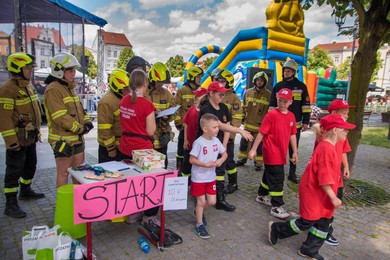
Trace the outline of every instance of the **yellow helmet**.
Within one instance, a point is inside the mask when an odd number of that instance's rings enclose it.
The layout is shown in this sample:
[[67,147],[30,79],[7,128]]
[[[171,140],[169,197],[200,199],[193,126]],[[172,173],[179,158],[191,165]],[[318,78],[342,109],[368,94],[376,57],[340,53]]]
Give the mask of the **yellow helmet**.
[[289,68],[295,71],[296,73],[298,70],[298,65],[296,61],[292,59],[289,60],[284,63],[283,64],[283,69],[285,68]]
[[109,79],[109,86],[112,91],[116,93],[117,93],[124,89],[129,87],[130,83],[130,76],[127,71],[126,71],[122,69],[116,69],[112,71],[112,72]]
[[196,77],[201,76],[205,73],[204,72],[203,69],[197,66],[193,66],[187,70],[186,76],[186,80],[190,82],[194,82]]
[[234,85],[234,75],[228,70],[221,70],[215,77],[215,79],[222,79],[226,80],[227,83],[226,88],[232,88]]
[[156,83],[154,82],[161,83],[166,83],[164,84],[170,83],[171,78],[170,73],[166,65],[160,62],[156,62],[149,71],[148,74],[148,78],[150,83]]
[[16,73],[21,73],[21,69],[26,66],[29,65],[36,67],[35,58],[35,57],[29,54],[27,54],[23,52],[15,52],[8,57],[7,64],[7,68],[9,72]]
[[253,78],[252,82],[255,83],[257,79],[262,78],[263,78],[263,79],[265,82],[264,86],[265,85],[266,85],[268,81],[268,75],[263,71],[259,71],[261,72],[256,73]]

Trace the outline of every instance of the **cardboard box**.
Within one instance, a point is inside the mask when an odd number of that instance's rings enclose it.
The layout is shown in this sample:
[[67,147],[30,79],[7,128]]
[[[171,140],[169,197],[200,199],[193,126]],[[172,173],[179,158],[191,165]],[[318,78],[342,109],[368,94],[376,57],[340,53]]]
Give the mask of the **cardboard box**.
[[158,168],[163,169],[165,165],[165,160],[166,156],[163,154],[153,149],[146,149],[142,150],[135,150],[132,152],[133,162],[143,170],[160,169]]

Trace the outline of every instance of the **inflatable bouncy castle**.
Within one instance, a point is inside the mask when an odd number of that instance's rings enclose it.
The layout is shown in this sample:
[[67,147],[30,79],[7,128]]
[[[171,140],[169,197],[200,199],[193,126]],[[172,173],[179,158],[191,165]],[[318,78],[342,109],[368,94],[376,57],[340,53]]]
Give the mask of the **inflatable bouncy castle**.
[[190,68],[195,65],[199,58],[208,53],[219,53],[218,57],[207,70],[202,80],[202,87],[206,87],[211,81],[210,74],[216,68],[231,70],[235,75],[235,92],[242,98],[245,92],[246,88],[251,87],[251,77],[260,70],[264,70],[268,75],[270,79],[270,89],[278,82],[282,80],[282,63],[289,59],[294,59],[299,65],[297,75],[298,79],[306,83],[310,92],[314,93],[315,86],[309,84],[315,84],[315,81],[308,81],[306,67],[309,39],[305,37],[303,30],[304,18],[303,10],[298,0],[271,1],[266,10],[266,22],[265,27],[261,27],[239,31],[227,46],[223,49],[220,47],[212,45],[203,47],[194,53],[187,63],[184,73]]

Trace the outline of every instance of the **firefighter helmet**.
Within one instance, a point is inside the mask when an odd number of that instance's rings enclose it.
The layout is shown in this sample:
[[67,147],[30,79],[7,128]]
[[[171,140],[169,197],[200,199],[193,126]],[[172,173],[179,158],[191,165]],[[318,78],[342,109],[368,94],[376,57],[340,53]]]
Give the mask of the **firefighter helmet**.
[[161,83],[166,83],[164,84],[170,83],[170,79],[171,79],[170,73],[166,65],[160,62],[156,62],[151,68],[148,73],[148,78],[150,83],[156,83],[154,82]]
[[7,63],[7,67],[8,71],[14,73],[18,74],[22,72],[22,68],[28,65],[32,65],[32,66],[36,67],[35,58],[35,57],[29,54],[22,52],[15,52],[8,57]]
[[289,68],[295,71],[296,73],[298,70],[298,65],[296,61],[292,59],[289,60],[284,63],[283,64],[283,69],[285,68]]
[[126,71],[122,69],[116,69],[112,71],[112,72],[109,79],[109,86],[112,91],[116,93],[117,93],[124,89],[129,87],[130,81],[130,77],[127,71]]
[[193,66],[187,70],[186,76],[186,80],[190,82],[195,82],[195,78],[199,76],[202,76],[204,73],[203,69],[197,66]]
[[69,53],[59,53],[53,57],[54,58],[50,60],[51,73],[50,73],[53,77],[61,79],[63,78],[65,69],[71,68],[75,67],[76,68],[82,67],[81,66],[76,57],[73,55]]
[[264,82],[265,82],[264,85],[264,86],[267,84],[268,80],[268,75],[263,71],[259,71],[261,72],[256,73],[253,78],[252,82],[255,84],[257,79],[263,78]]
[[215,79],[222,79],[226,80],[227,83],[226,88],[232,88],[234,85],[234,75],[228,70],[221,70],[215,77]]

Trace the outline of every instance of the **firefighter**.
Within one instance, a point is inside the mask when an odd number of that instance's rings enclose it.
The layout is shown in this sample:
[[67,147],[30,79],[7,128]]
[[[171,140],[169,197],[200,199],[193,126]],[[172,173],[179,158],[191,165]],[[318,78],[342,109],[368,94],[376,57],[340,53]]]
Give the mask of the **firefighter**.
[[[241,102],[239,98],[236,94],[234,90],[234,75],[228,70],[222,70],[215,76],[215,80],[223,84],[228,90],[225,95],[222,101],[227,106],[230,113],[232,117],[232,121],[229,123],[232,125],[239,128],[241,125],[243,119],[243,115],[241,106]],[[228,184],[225,190],[225,193],[230,194],[238,189],[237,180],[237,169],[236,164],[234,160],[234,142],[236,134],[231,132],[227,145],[227,149],[228,157],[226,161],[226,171],[228,175]]]
[[[262,71],[255,74],[252,81],[254,87],[247,90],[244,97],[243,101],[244,121],[244,129],[252,133],[255,139],[259,128],[264,117],[268,110],[269,102],[271,93],[266,87],[268,80],[268,75]],[[248,156],[248,152],[251,148],[254,142],[249,142],[245,139],[241,138],[238,154],[237,166],[241,166],[245,164],[247,160]],[[256,171],[261,171],[263,166],[262,149],[262,144],[261,142],[258,148],[256,156],[254,160],[255,168]]]
[[[156,117],[160,111],[170,108],[175,106],[174,98],[167,88],[162,87],[166,84],[170,83],[171,76],[167,66],[160,62],[158,62],[152,66],[148,73],[149,84],[148,91],[145,98],[152,102],[156,109]],[[167,150],[169,141],[173,140],[173,136],[172,129],[169,123],[174,120],[175,116],[174,114],[169,116],[163,115],[165,116],[156,119],[156,130],[153,136],[153,148],[166,156],[165,161],[165,168],[167,168],[168,163]]]
[[204,74],[203,70],[200,67],[194,66],[187,70],[186,76],[186,80],[182,87],[179,88],[175,96],[175,101],[176,105],[181,105],[176,114],[175,125],[178,131],[179,129],[178,144],[176,158],[176,168],[181,175],[181,168],[183,161],[184,155],[184,151],[183,147],[184,143],[184,128],[182,122],[184,116],[188,110],[193,104],[195,99],[195,94],[192,92],[200,87],[201,78]]
[[119,103],[122,97],[130,93],[130,89],[129,85],[130,81],[128,72],[122,69],[116,69],[112,71],[109,80],[109,85],[110,91],[102,97],[98,104],[98,127],[97,136],[99,145],[98,154],[98,159],[99,163],[107,162],[112,160],[119,161],[121,160],[119,149],[119,141],[122,133],[121,130],[119,110]]
[[[75,91],[76,82],[75,81],[76,68],[82,67],[76,57],[68,53],[59,53],[50,60],[51,71],[50,75],[46,78],[45,83],[48,85],[44,94],[44,104],[49,127],[48,141],[53,150],[57,169],[57,179],[56,183],[58,188],[68,183],[68,168],[79,166],[84,160],[84,155],[85,145],[84,136],[94,127],[89,116],[85,111]],[[77,183],[76,179],[72,177],[73,183]]]
[[19,199],[22,200],[45,198],[44,194],[33,191],[31,187],[32,180],[35,174],[37,161],[36,147],[36,143],[40,138],[41,114],[41,108],[37,93],[31,82],[33,67],[36,67],[35,58],[31,55],[21,52],[17,52],[10,55],[7,62],[7,68],[12,76],[0,86],[0,115],[2,119],[0,126],[0,131],[3,137],[6,147],[6,167],[4,181],[4,192],[6,199],[6,204],[4,214],[14,218],[21,218],[26,217],[26,213],[18,206],[17,195],[20,183]]
[[[288,108],[288,110],[294,113],[296,120],[297,133],[296,134],[297,142],[297,146],[299,145],[299,141],[301,132],[307,130],[309,126],[311,110],[310,105],[310,101],[307,88],[305,84],[297,79],[296,77],[298,70],[298,65],[296,61],[291,59],[283,63],[283,80],[277,83],[274,87],[271,94],[269,111],[277,106],[277,101],[276,94],[280,89],[285,88],[290,89],[293,93],[293,103]],[[289,147],[290,165],[288,179],[289,180],[294,183],[299,183],[299,179],[296,174],[296,169],[297,165],[292,161],[292,155],[293,153],[291,145]]]

